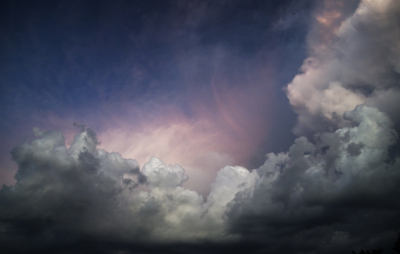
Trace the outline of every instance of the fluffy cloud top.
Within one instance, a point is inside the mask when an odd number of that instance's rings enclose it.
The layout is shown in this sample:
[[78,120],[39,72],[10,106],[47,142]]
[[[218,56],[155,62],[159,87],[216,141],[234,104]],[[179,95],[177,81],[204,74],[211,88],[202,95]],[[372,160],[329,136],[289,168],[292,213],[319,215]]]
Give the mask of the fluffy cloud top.
[[398,116],[397,112],[400,107],[398,100],[392,99],[399,96],[399,68],[400,50],[399,46],[400,36],[400,2],[391,0],[378,1],[370,0],[365,0],[360,2],[354,14],[347,18],[344,12],[346,5],[351,5],[353,1],[325,1],[325,5],[331,6],[316,14],[316,24],[310,33],[308,43],[310,50],[310,56],[305,61],[301,69],[302,73],[298,74],[287,87],[287,93],[289,100],[295,111],[299,114],[297,127],[295,129],[296,133],[306,133],[310,131],[318,131],[343,127],[346,123],[341,117],[345,111],[352,110],[358,104],[366,104],[375,106],[390,114],[392,118],[398,121]]
[[355,110],[345,113],[345,118],[352,127],[345,127],[334,132],[322,133],[315,144],[311,143],[304,137],[298,138],[288,153],[270,154],[264,165],[257,170],[260,177],[252,191],[238,193],[232,204],[232,209],[228,211],[233,232],[246,232],[242,235],[249,240],[268,239],[265,248],[273,253],[279,250],[283,253],[307,253],[315,251],[319,253],[344,253],[352,248],[369,246],[373,248],[384,245],[385,237],[389,235],[395,236],[399,226],[398,220],[400,204],[398,200],[400,177],[400,162],[398,157],[388,162],[388,148],[396,142],[397,135],[391,128],[391,120],[376,109],[359,105]]
[[13,159],[20,165],[16,177],[17,183],[11,187],[3,187],[0,196],[0,214],[2,234],[0,243],[6,246],[17,239],[26,242],[26,246],[20,246],[22,251],[48,244],[67,241],[59,234],[94,237],[110,237],[117,240],[133,242],[162,242],[177,241],[190,242],[206,239],[218,241],[232,237],[225,230],[224,213],[228,204],[238,191],[252,184],[254,177],[246,169],[239,167],[227,167],[219,172],[215,185],[208,201],[204,202],[203,197],[197,193],[182,187],[182,183],[188,179],[183,168],[178,165],[165,165],[160,159],[153,157],[140,170],[136,160],[123,158],[117,153],[112,153],[96,148],[98,142],[95,133],[90,129],[84,129],[75,136],[72,146],[67,149],[62,134],[54,131],[36,132],[38,136],[34,141],[20,145],[12,151]]
[[365,0],[360,2],[353,14],[345,14],[347,1],[325,1],[325,10],[316,14],[316,24],[309,37],[310,57],[304,63],[301,71],[288,86],[287,93],[291,104],[299,115],[297,133],[313,134],[312,138],[298,137],[287,153],[268,154],[265,163],[258,169],[250,170],[236,166],[226,166],[219,171],[207,198],[182,186],[188,177],[181,165],[168,165],[154,156],[141,169],[135,160],[98,148],[99,143],[93,130],[82,127],[68,149],[60,132],[35,130],[36,139],[17,146],[11,153],[18,166],[15,186],[3,186],[0,192],[0,244],[6,252],[19,253],[39,252],[68,253],[155,253],[166,252],[164,248],[176,253],[230,253],[234,252],[261,253],[347,253],[352,249],[386,247],[391,245],[400,227],[399,185],[400,181],[400,157],[391,151],[398,143],[392,117],[396,123],[399,65],[399,31],[400,3],[394,0]]

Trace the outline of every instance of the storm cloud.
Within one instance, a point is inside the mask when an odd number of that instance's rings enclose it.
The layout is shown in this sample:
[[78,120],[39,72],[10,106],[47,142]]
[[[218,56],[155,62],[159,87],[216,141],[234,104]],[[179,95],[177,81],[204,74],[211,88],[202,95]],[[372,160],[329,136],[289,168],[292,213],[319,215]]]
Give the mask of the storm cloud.
[[154,156],[140,170],[136,160],[122,158],[120,154],[96,148],[98,142],[95,133],[90,129],[84,129],[76,135],[71,146],[67,150],[62,133],[52,131],[36,132],[37,138],[31,142],[20,145],[12,151],[13,158],[19,165],[15,186],[3,187],[0,194],[1,244],[7,249],[23,252],[43,250],[49,251],[53,246],[64,245],[69,249],[77,248],[85,253],[85,248],[94,251],[90,244],[81,250],[78,246],[88,239],[95,242],[107,239],[106,251],[114,251],[126,248],[134,254],[133,244],[146,249],[148,245],[182,244],[191,249],[203,242],[220,247],[215,249],[228,251],[227,243],[251,243],[255,251],[260,250],[276,253],[292,252],[297,253],[316,251],[320,253],[332,253],[343,252],[352,248],[386,246],[396,233],[400,225],[399,208],[400,161],[398,157],[388,161],[388,150],[398,140],[389,116],[375,108],[359,105],[352,111],[345,112],[343,119],[350,126],[317,135],[318,142],[312,143],[304,137],[297,138],[287,153],[269,154],[263,166],[251,171],[241,167],[226,166],[218,172],[210,193],[206,199],[196,192],[182,187],[182,183],[189,178],[180,165],[167,165]]
[[[229,33],[217,43],[212,42],[219,30],[213,30],[212,23],[217,19],[228,32],[230,28],[219,16],[223,6],[236,15],[237,2],[218,2],[222,6],[194,1],[194,5],[178,4],[158,20],[156,14],[143,17],[143,31],[132,40],[141,45],[152,40],[148,32],[164,38],[169,49],[161,52],[176,52],[174,63],[183,74],[176,79],[165,79],[172,83],[182,81],[180,87],[171,85],[144,93],[141,99],[133,100],[125,90],[111,91],[113,104],[104,105],[106,116],[98,116],[99,135],[91,128],[75,123],[75,133],[34,128],[32,138],[12,148],[11,155],[18,168],[13,185],[4,185],[0,191],[0,247],[7,253],[297,253],[349,253],[353,250],[383,248],[390,249],[400,229],[400,162],[398,133],[399,117],[400,2],[396,0],[370,0],[354,1],[326,0],[313,4],[312,21],[302,11],[289,15],[297,8],[313,1],[304,1],[284,7],[287,12],[273,27],[275,32],[289,31],[299,21],[310,24],[306,39],[307,55],[299,70],[287,81],[285,89],[288,101],[297,115],[297,122],[293,130],[297,137],[286,152],[268,152],[263,163],[253,168],[243,167],[268,139],[262,132],[286,127],[287,123],[269,122],[274,102],[270,79],[284,80],[290,71],[282,69],[285,74],[276,74],[278,68],[263,62],[261,58],[274,59],[268,56],[270,48],[254,44],[246,51],[244,45],[253,39],[253,31],[232,46]],[[166,63],[166,58],[157,56],[154,66],[135,65],[134,78],[149,76],[142,74]],[[239,164],[243,166],[226,165],[211,173],[221,163]],[[154,88],[160,86],[160,79],[151,79]],[[151,153],[155,152],[169,158],[167,162]],[[179,96],[181,87],[185,88],[184,98]],[[63,125],[67,119],[61,119],[56,125]],[[251,14],[252,20],[264,20]],[[98,86],[99,94],[108,94]],[[112,149],[125,151],[124,156]],[[154,54],[155,47],[145,51]],[[154,22],[165,24],[160,29]]]
[[[76,236],[80,235],[98,238],[110,237],[119,241],[140,242],[163,242],[178,241],[191,242],[203,239],[219,240],[231,237],[225,233],[223,216],[227,205],[234,197],[238,190],[245,188],[244,183],[250,181],[248,170],[238,167],[226,167],[219,173],[212,193],[206,203],[202,196],[181,186],[188,178],[183,168],[178,165],[165,165],[159,158],[152,157],[140,170],[136,160],[123,158],[117,153],[110,153],[96,148],[97,142],[96,134],[90,129],[85,129],[76,135],[70,148],[66,148],[62,133],[52,131],[40,132],[36,130],[38,137],[34,141],[16,147],[12,152],[13,158],[20,166],[16,175],[17,183],[11,187],[4,187],[1,192],[1,210],[2,234],[1,245],[15,248],[14,241],[21,241],[21,251],[26,251],[42,245],[66,241],[64,234]],[[236,179],[232,183],[229,179]]]

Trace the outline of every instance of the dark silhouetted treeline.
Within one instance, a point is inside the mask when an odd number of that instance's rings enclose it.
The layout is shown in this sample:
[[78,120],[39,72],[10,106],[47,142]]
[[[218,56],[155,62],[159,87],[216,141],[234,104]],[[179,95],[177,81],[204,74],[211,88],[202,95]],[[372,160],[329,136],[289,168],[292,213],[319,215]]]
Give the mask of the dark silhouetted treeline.
[[[378,248],[378,249],[366,250],[368,251],[361,250],[358,254],[382,254],[383,253],[383,249],[382,248]],[[399,235],[395,243],[394,242],[394,247],[392,249],[398,254],[400,254],[400,232]],[[354,251],[352,251],[353,254],[357,254],[358,253]]]

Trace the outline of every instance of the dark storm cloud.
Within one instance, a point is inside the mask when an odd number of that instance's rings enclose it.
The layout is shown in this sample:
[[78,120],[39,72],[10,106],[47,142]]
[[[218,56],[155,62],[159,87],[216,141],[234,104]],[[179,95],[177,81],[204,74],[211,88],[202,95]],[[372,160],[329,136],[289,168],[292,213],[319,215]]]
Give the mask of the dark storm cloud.
[[244,168],[227,166],[219,171],[206,200],[196,192],[183,188],[182,183],[188,179],[180,165],[166,165],[160,160],[154,157],[139,170],[136,160],[122,158],[118,153],[109,153],[96,147],[98,143],[95,133],[90,129],[84,129],[76,135],[70,148],[66,148],[62,134],[54,131],[35,132],[38,137],[30,143],[25,143],[13,149],[12,154],[19,167],[16,177],[17,183],[10,187],[3,187],[0,194],[1,245],[11,251],[19,252],[56,250],[82,253],[88,251],[99,251],[98,247],[91,247],[89,243],[102,246],[100,253],[111,253],[118,251],[153,253],[163,248],[173,252],[192,253],[194,249],[200,252],[222,253],[244,248],[251,252],[265,251],[275,253],[299,253],[306,252],[331,253],[344,252],[353,248],[387,246],[400,226],[399,215],[398,186],[400,182],[399,157],[388,163],[388,149],[398,140],[388,116],[374,108],[361,105],[354,110],[345,113],[344,118],[351,126],[318,135],[316,143],[311,143],[304,137],[297,138],[287,153],[269,154],[264,165],[251,172]]
[[258,241],[262,239],[269,239],[266,244],[268,252],[277,247],[281,252],[300,253],[314,250],[320,253],[341,253],[351,249],[366,246],[373,248],[390,243],[388,236],[393,238],[400,225],[398,220],[400,204],[397,197],[400,194],[397,187],[400,180],[399,157],[392,163],[385,162],[388,155],[388,150],[396,141],[397,135],[391,128],[392,124],[388,117],[376,109],[358,105],[354,111],[346,113],[344,118],[352,123],[353,127],[343,128],[331,133],[318,134],[318,142],[313,144],[303,137],[297,139],[287,154],[269,154],[268,159],[262,167],[257,170],[261,177],[253,192],[237,193],[232,210],[229,212],[234,232],[243,232],[243,236],[249,240]]

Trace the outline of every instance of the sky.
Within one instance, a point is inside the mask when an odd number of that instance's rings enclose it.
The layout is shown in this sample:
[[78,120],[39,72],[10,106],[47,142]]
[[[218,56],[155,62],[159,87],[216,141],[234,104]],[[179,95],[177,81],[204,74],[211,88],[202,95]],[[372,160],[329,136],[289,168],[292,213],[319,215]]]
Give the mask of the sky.
[[379,0],[195,1],[8,1],[0,2],[0,185],[0,246],[8,253],[325,253],[349,253],[354,250],[383,248],[389,254],[400,229],[400,144],[398,137],[400,124],[400,0]]

